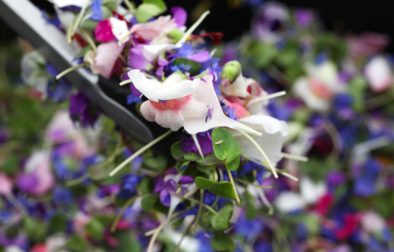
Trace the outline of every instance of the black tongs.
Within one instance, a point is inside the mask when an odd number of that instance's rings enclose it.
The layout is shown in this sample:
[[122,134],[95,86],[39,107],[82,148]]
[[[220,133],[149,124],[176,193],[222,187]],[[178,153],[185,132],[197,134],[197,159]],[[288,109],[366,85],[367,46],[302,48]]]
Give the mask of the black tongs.
[[[57,69],[61,71],[75,65],[73,62],[75,60],[77,53],[68,43],[64,34],[44,19],[40,10],[28,0],[0,0],[0,15],[2,19],[22,37],[28,41],[45,57],[47,61],[54,65]],[[90,100],[96,104],[104,113],[110,117],[126,132],[145,143],[153,140],[153,134],[149,127],[142,121],[129,109],[110,96],[108,90],[110,86],[117,87],[117,82],[101,78],[83,69],[79,69],[69,74],[65,78],[88,96]]]

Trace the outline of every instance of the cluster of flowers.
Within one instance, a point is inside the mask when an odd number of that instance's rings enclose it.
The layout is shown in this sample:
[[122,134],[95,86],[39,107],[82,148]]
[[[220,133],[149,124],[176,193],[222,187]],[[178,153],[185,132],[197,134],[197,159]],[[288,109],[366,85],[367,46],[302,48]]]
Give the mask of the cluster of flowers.
[[[79,131],[74,129],[64,111],[56,116],[46,135],[45,149],[34,153],[23,166],[23,172],[1,175],[6,185],[4,193],[8,198],[4,210],[18,209],[11,214],[19,217],[8,227],[15,227],[15,223],[26,223],[26,229],[8,230],[3,234],[5,246],[36,251],[56,251],[60,249],[78,251],[100,247],[121,251],[130,247],[153,251],[160,247],[190,251],[211,250],[234,250],[236,246],[250,246],[241,240],[236,243],[229,235],[236,234],[232,225],[245,214],[245,205],[267,212],[267,206],[272,210],[263,190],[265,181],[272,177],[276,180],[282,175],[294,180],[298,179],[276,166],[282,158],[301,158],[284,152],[283,147],[288,131],[286,124],[270,115],[266,108],[270,99],[283,93],[269,95],[254,79],[244,77],[240,63],[236,61],[223,63],[208,46],[220,42],[221,35],[217,33],[192,34],[209,13],[205,12],[188,30],[185,26],[187,14],[181,7],[173,7],[168,15],[158,16],[167,10],[162,0],[147,0],[137,7],[126,1],[127,9],[112,1],[74,1],[53,0],[56,15],[46,15],[47,20],[65,32],[70,43],[81,50],[78,65],[104,77],[118,79],[122,85],[130,84],[130,94],[126,99],[130,107],[135,106],[142,117],[171,130],[139,149],[139,143],[122,133],[115,152],[99,155],[100,149],[111,146],[101,141],[106,132],[96,131],[95,140],[87,145]],[[76,67],[60,73],[37,54],[31,52],[23,61],[23,76],[26,82],[31,83],[45,96],[59,102],[67,99],[71,90],[69,83],[61,78]],[[81,126],[90,126],[97,130],[103,122],[97,122],[98,112],[82,92],[70,95],[70,115]],[[178,132],[170,150],[172,158],[164,157],[150,147],[162,140],[172,132]],[[122,148],[131,156],[111,171],[119,160]],[[35,238],[34,225],[43,225],[41,236]],[[20,199],[25,196],[34,203],[32,207]]]
[[256,231],[249,234],[253,242],[267,236],[263,229],[274,234],[269,240],[275,244],[275,238],[283,242],[278,251],[359,251],[393,251],[393,204],[387,203],[393,199],[394,162],[390,154],[393,149],[393,139],[394,135],[392,114],[394,94],[393,58],[383,52],[389,41],[386,36],[372,33],[342,37],[323,31],[317,15],[313,11],[302,9],[291,10],[280,4],[274,3],[265,3],[258,11],[253,21],[250,33],[245,35],[237,45],[226,46],[224,57],[230,61],[236,55],[250,75],[261,81],[264,89],[272,91],[285,90],[290,94],[271,101],[267,108],[273,116],[288,123],[291,138],[296,139],[287,148],[299,155],[309,156],[309,163],[289,164],[286,168],[299,178],[299,184],[286,180],[274,184],[274,188],[265,190],[268,198],[274,205],[280,214],[274,217],[255,221]]
[[[27,160],[18,162],[16,169],[0,173],[1,217],[0,244],[8,251],[141,251],[167,250],[172,251],[312,251],[318,250],[347,251],[365,248],[375,252],[392,249],[391,235],[393,206],[386,204],[392,198],[393,174],[390,156],[392,133],[389,115],[393,77],[388,57],[374,56],[385,44],[385,37],[368,35],[361,38],[349,38],[347,47],[338,37],[320,31],[315,13],[303,10],[290,11],[281,5],[267,4],[258,12],[251,33],[241,40],[239,47],[225,46],[222,51],[208,48],[220,41],[220,33],[205,33],[193,34],[208,13],[204,13],[188,30],[185,26],[188,14],[180,7],[173,7],[167,15],[158,16],[168,10],[162,0],[145,0],[138,7],[126,0],[123,5],[108,0],[53,0],[56,14],[45,18],[66,33],[68,41],[81,50],[78,65],[104,77],[118,79],[121,85],[129,85],[128,107],[136,108],[143,118],[171,130],[145,146],[120,131],[115,132],[112,123],[104,117],[98,119],[99,112],[80,91],[70,95],[71,86],[65,79],[55,80],[70,71],[60,73],[34,52],[23,59],[23,78],[41,91],[42,96],[58,101],[69,101],[69,112],[73,120],[90,130],[75,129],[66,111],[57,112],[45,133],[44,141]],[[150,148],[172,132],[177,132],[170,150],[172,159]],[[6,135],[0,134],[0,144],[10,145]],[[304,156],[310,157],[310,162],[298,163],[305,160]],[[114,169],[125,156],[130,156]]]

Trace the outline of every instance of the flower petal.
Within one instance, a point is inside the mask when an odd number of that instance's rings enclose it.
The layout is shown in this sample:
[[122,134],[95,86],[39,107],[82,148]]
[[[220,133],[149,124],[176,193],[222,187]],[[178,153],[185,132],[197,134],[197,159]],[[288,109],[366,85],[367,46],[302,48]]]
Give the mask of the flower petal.
[[136,89],[142,93],[146,97],[150,100],[157,102],[181,98],[186,96],[192,94],[201,81],[200,79],[189,80],[184,78],[183,74],[176,72],[169,76],[165,82],[161,82],[154,78],[148,78],[146,74],[137,69],[132,69],[128,74],[129,77]]

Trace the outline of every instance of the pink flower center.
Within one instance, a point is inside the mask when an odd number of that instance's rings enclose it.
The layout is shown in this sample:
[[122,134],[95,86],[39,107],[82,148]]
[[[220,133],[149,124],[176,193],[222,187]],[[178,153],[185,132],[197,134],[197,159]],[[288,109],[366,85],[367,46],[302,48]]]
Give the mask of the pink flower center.
[[312,77],[309,81],[309,85],[311,89],[312,93],[319,97],[323,99],[328,99],[332,97],[333,95],[332,91],[329,88],[325,83],[317,79],[313,78]]
[[191,95],[187,95],[189,96],[182,97],[182,98],[165,101],[153,102],[155,101],[150,101],[153,107],[160,111],[171,110],[178,111],[183,108],[186,103],[188,103],[191,98]]

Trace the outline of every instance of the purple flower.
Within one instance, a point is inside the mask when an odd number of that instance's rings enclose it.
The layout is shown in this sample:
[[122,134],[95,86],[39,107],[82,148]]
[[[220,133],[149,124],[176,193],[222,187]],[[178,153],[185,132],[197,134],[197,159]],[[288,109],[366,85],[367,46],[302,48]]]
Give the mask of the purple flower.
[[86,127],[89,126],[93,127],[97,120],[99,115],[99,111],[92,105],[87,97],[81,92],[77,92],[76,94],[71,95],[70,100],[70,105],[69,109],[70,115],[72,119],[80,122],[82,126]]
[[181,7],[176,6],[171,8],[171,12],[174,20],[178,27],[180,27],[184,26],[187,20],[187,12]]
[[138,69],[142,70],[146,68],[148,64],[148,63],[143,54],[143,46],[139,44],[137,44],[137,45],[131,48],[129,54],[129,66],[134,69]]
[[294,11],[296,12],[294,13],[296,21],[301,28],[306,28],[312,24],[313,24],[315,17],[312,11],[311,10],[303,9],[299,9]]
[[154,192],[160,194],[160,202],[165,206],[169,207],[171,202],[171,192],[175,192],[177,190],[177,186],[175,181],[172,179],[168,179],[166,182],[164,178],[165,177],[161,177],[157,179],[155,186]]
[[7,130],[3,128],[0,128],[0,145],[1,145],[7,142],[8,138],[9,138],[9,134]]
[[[209,132],[203,132],[205,133],[201,133],[197,134],[197,138],[202,150],[204,156],[211,154],[213,150],[212,140]],[[181,145],[182,150],[187,153],[194,153],[198,154],[198,150],[195,143],[191,137],[186,137],[188,138],[183,139]]]

